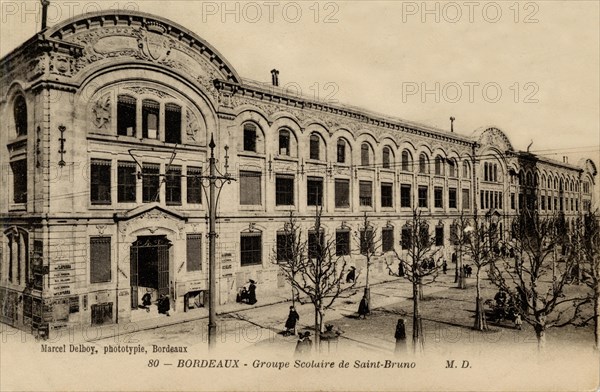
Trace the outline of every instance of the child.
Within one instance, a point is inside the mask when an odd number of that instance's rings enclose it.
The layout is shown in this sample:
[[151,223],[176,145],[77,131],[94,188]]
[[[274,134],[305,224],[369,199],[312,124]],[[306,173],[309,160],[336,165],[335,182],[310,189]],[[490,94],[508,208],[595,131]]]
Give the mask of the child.
[[518,312],[515,317],[515,328],[519,330],[523,329],[522,328],[522,319],[520,314]]

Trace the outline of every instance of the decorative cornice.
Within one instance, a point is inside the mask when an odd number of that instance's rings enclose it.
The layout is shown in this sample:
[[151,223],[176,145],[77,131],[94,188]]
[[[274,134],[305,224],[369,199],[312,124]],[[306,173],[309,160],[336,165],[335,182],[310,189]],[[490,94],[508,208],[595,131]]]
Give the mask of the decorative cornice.
[[240,98],[248,98],[269,104],[282,105],[291,109],[310,110],[326,113],[348,118],[364,124],[418,135],[448,142],[457,143],[466,146],[472,146],[474,141],[468,138],[464,137],[446,135],[441,131],[430,129],[421,128],[411,124],[406,124],[398,120],[387,119],[378,117],[352,109],[310,100],[306,98],[286,95],[278,92],[265,90],[240,84],[222,80],[214,80],[215,88],[224,94]]

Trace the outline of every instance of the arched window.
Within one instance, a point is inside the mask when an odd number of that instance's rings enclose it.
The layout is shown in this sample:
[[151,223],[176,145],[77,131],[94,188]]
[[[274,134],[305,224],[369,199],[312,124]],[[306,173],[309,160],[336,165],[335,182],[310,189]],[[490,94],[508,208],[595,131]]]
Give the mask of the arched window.
[[412,171],[411,165],[412,163],[411,155],[409,151],[405,149],[405,150],[402,151],[401,158],[401,170],[407,172]]
[[117,134],[121,136],[135,136],[136,130],[136,119],[137,115],[136,104],[136,99],[128,95],[119,95],[117,99]]
[[142,138],[159,139],[159,119],[160,107],[159,103],[153,100],[145,99],[142,102]]
[[370,163],[370,153],[368,144],[364,143],[361,146],[361,165],[364,166],[368,166]]
[[438,175],[444,175],[444,173],[443,158],[440,156],[436,156],[435,159],[434,163],[435,169],[435,174]]
[[346,163],[346,143],[344,140],[340,138],[337,143],[337,162],[340,163]]
[[310,147],[309,145],[310,152],[309,150],[310,159],[317,160],[321,159],[320,158],[320,143],[319,136],[313,133],[310,137]]
[[14,101],[14,120],[16,132],[16,137],[27,135],[27,107],[25,99],[22,95],[18,95]]
[[471,177],[471,171],[469,162],[466,160],[464,161],[463,162],[463,178],[467,178],[467,179]]
[[555,178],[554,181],[554,189],[557,190],[558,190],[558,178]]
[[181,144],[181,127],[182,123],[181,108],[180,106],[172,103],[167,103],[165,106],[165,142],[170,143]]
[[281,129],[280,131],[279,129],[279,154],[289,156],[290,154],[290,134],[289,130],[285,129]]
[[383,168],[390,168],[390,151],[389,147],[385,147],[383,148],[382,159],[382,164]]
[[429,172],[429,162],[426,154],[425,153],[421,153],[419,157],[419,173],[426,174],[430,173]]
[[243,138],[243,150],[246,151],[257,152],[257,126],[251,123],[245,123],[243,130],[244,131]]
[[449,159],[448,161],[449,177],[451,178],[455,178],[457,177],[456,166],[454,159]]
[[552,189],[552,178],[550,175],[547,180],[547,187],[548,189]]

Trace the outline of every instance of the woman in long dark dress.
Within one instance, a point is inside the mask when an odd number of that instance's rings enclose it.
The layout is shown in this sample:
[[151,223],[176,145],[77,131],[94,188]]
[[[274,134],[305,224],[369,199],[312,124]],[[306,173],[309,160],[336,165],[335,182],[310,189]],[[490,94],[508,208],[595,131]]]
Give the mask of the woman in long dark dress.
[[298,314],[293,306],[290,306],[290,309],[288,317],[285,324],[286,331],[286,335],[290,334],[295,336],[295,332],[296,324],[299,319],[299,314]]
[[363,296],[359,305],[358,313],[359,315],[359,319],[361,316],[365,319],[366,319],[366,315],[370,312],[367,298],[365,297],[367,296]]
[[257,302],[256,295],[256,288],[255,281],[251,280],[250,279],[250,284],[248,290],[248,303],[252,305],[256,303]]

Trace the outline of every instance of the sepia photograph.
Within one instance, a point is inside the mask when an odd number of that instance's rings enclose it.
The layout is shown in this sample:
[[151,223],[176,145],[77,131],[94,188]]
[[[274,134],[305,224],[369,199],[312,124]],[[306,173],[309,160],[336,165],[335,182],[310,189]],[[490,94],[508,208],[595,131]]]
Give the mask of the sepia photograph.
[[600,384],[600,1],[406,1],[0,0],[0,391],[597,391]]

